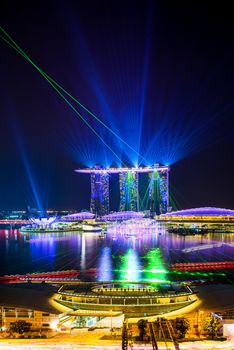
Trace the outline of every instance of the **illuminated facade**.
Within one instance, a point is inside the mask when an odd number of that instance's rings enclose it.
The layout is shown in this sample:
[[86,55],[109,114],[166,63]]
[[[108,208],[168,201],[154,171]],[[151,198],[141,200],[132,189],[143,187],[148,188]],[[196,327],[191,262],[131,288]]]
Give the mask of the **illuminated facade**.
[[121,283],[113,283],[109,282],[95,283],[87,283],[83,286],[74,284],[72,285],[63,285],[58,291],[54,298],[56,302],[72,310],[74,315],[113,316],[123,314],[128,317],[138,317],[167,314],[172,311],[181,310],[185,307],[194,304],[197,299],[196,293],[187,286],[180,284],[160,285],[160,288],[152,286],[151,284],[140,282],[129,282]]
[[127,171],[119,174],[120,197],[120,211],[138,211],[139,207],[138,200],[138,173],[133,171]]
[[98,173],[95,172],[91,173],[91,200],[90,209],[92,213],[99,215],[105,215],[109,213],[109,174],[104,172],[102,173]]
[[0,330],[9,332],[12,323],[20,320],[30,323],[32,331],[49,331],[56,330],[59,323],[59,317],[62,312],[57,309],[48,302],[48,295],[50,295],[51,291],[50,287],[44,286],[46,293],[42,293],[38,289],[27,287],[20,287],[13,285],[8,285],[0,284],[0,291],[1,298],[0,305]]
[[142,219],[145,215],[143,212],[127,211],[123,211],[119,212],[114,212],[104,216],[103,219],[103,220],[108,221],[116,221],[129,220],[133,219],[135,220],[139,219],[138,220]]
[[94,168],[82,169],[75,170],[76,172],[90,174],[91,178],[91,212],[102,216],[108,214],[109,210],[109,174],[119,174],[120,203],[119,204],[120,211],[139,211],[139,173],[149,173],[149,207],[141,208],[144,210],[149,210],[154,213],[162,214],[167,212],[169,199],[168,190],[168,182],[169,167],[156,164],[156,165],[149,167],[121,168],[110,168],[104,169],[99,166],[95,166]]
[[156,170],[152,172],[149,173],[149,194],[150,204],[149,206],[150,212],[160,214],[166,213],[168,208],[169,199],[168,194],[168,169],[164,169],[160,171]]
[[160,216],[158,219],[159,220],[167,222],[216,222],[221,223],[219,222],[228,223],[234,223],[234,210],[226,209],[222,208],[208,207],[202,207],[200,208],[196,208],[177,211],[174,211]]
[[80,212],[72,214],[69,214],[61,217],[61,220],[64,221],[72,222],[73,221],[80,221],[92,219],[94,218],[95,214],[89,212],[83,211],[85,212]]
[[168,209],[169,200],[168,181],[168,169],[166,169],[164,170],[159,172],[159,210],[160,214],[166,213]]
[[30,323],[32,330],[45,331],[57,330],[57,326],[59,323],[59,316],[48,312],[44,312],[27,308],[0,306],[0,318],[1,322],[0,326],[1,330],[10,331],[11,324],[17,321],[21,320]]

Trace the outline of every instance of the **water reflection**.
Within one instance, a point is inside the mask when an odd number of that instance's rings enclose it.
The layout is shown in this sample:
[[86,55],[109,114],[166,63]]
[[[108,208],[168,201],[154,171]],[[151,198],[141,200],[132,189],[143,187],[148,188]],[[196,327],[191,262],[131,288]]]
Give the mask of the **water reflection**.
[[30,243],[30,250],[31,260],[36,264],[38,271],[54,270],[54,261],[56,254],[56,237],[50,236],[45,236],[45,234],[38,234],[38,235],[27,242]]
[[164,261],[162,259],[161,252],[160,248],[156,248],[151,250],[146,254],[145,258],[144,279],[145,281],[152,282],[165,282],[167,281],[166,276],[167,271],[164,265]]
[[81,255],[80,264],[81,270],[85,270],[86,268],[86,263],[85,265],[86,259],[86,249],[85,240],[85,236],[83,233],[81,236]]
[[[121,229],[121,232],[115,231],[108,232],[103,239],[98,234],[92,233],[88,234],[79,232],[62,233],[22,234],[15,230],[0,230],[0,237],[1,274],[6,274],[73,269],[82,270],[81,278],[100,281],[107,280],[124,280],[128,281],[155,280],[169,280],[169,264],[185,262],[223,261],[234,260],[234,234],[229,233],[225,234],[217,233],[203,235],[183,237],[167,232],[165,226],[160,225],[151,230],[142,230],[135,232]],[[206,249],[196,250],[198,246]],[[224,245],[216,246],[220,241]],[[90,269],[97,272],[91,274]],[[233,278],[230,270],[229,277]],[[188,250],[193,247],[195,251]]]
[[141,280],[140,262],[139,259],[138,252],[131,248],[127,250],[127,252],[121,257],[120,261],[121,259],[120,267],[118,271],[118,278],[116,279],[123,281],[136,281],[136,282]]
[[111,249],[110,247],[102,247],[100,251],[99,261],[98,266],[98,270],[97,277],[98,281],[109,281],[113,280],[112,262]]

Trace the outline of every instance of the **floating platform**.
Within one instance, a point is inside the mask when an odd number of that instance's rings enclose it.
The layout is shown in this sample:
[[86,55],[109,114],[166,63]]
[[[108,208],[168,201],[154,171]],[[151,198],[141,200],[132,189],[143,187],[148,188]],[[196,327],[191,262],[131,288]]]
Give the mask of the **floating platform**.
[[190,271],[209,270],[217,270],[230,269],[234,269],[234,261],[225,261],[223,262],[200,262],[182,263],[178,263],[170,265],[170,269],[180,271]]

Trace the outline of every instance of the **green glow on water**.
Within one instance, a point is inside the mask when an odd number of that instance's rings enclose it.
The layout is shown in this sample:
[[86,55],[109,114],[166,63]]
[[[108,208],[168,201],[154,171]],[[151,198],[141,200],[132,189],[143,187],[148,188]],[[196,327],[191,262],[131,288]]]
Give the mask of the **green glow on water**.
[[172,282],[171,280],[161,279],[163,280],[156,278],[152,278],[148,279],[144,279],[144,282],[148,282],[153,284],[156,283],[172,283]]
[[142,271],[149,273],[149,272],[152,273],[168,273],[168,271],[164,269],[158,269],[154,268],[150,270],[145,270],[145,269]]
[[165,269],[163,260],[162,258],[160,248],[154,248],[149,251],[144,258],[146,261],[146,266],[143,271],[144,272],[144,276],[143,280],[147,282],[159,283],[164,282],[170,282],[166,279],[165,275],[169,272]]
[[121,257],[121,262],[122,268],[118,270],[119,274],[119,280],[126,281],[135,281],[137,282],[141,280],[140,276],[141,272],[139,264],[139,259],[135,251],[131,248],[126,252],[126,254],[125,255]]

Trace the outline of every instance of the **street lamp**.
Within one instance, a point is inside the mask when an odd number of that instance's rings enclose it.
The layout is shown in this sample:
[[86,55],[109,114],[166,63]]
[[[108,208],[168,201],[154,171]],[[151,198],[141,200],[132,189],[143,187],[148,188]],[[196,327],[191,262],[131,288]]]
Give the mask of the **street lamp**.
[[112,330],[113,332],[112,327],[112,310],[110,310],[111,314],[111,339],[112,337]]
[[197,332],[199,337],[200,337],[201,323],[202,318],[203,310],[199,310],[198,308],[197,313]]

